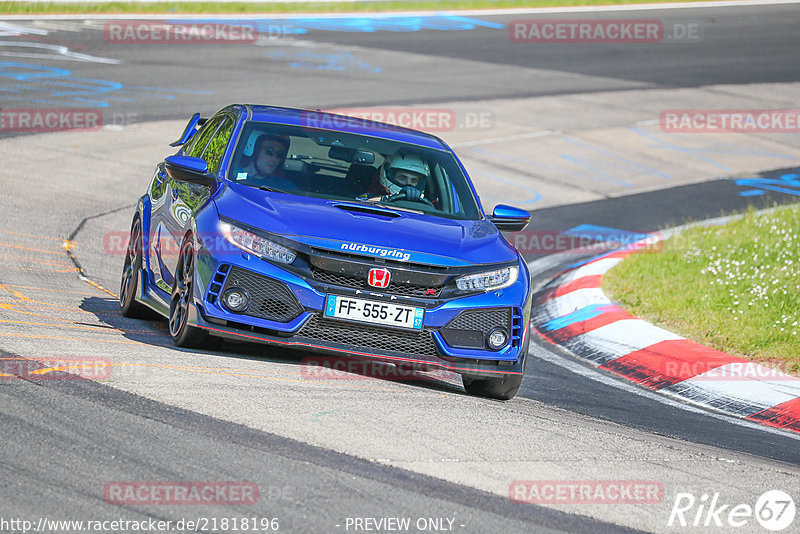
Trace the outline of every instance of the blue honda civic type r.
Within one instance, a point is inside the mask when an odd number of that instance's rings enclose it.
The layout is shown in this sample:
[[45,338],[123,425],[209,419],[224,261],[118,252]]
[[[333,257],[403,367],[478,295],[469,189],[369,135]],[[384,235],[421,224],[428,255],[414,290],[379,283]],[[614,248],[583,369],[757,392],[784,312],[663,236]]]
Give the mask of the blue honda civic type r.
[[171,145],[181,149],[158,165],[147,193],[139,198],[124,262],[120,294],[121,312],[127,317],[141,317],[151,309],[168,319],[170,336],[179,347],[199,347],[212,336],[378,360],[421,371],[448,370],[461,375],[467,393],[499,399],[513,398],[522,381],[530,338],[531,288],[527,264],[499,231],[521,231],[530,221],[530,212],[499,204],[488,217],[462,164],[443,140],[428,134],[396,126],[316,111],[252,105],[229,105],[208,119],[193,115],[180,139]]

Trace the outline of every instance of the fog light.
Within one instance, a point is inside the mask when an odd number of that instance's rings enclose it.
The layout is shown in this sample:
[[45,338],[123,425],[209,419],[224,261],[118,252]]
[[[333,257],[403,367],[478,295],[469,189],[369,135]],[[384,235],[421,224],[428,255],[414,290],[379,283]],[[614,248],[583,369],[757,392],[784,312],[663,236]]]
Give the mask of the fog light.
[[507,344],[508,340],[508,335],[504,329],[500,328],[496,328],[491,331],[487,336],[487,343],[489,347],[493,350],[499,350]]
[[241,313],[246,309],[249,303],[249,299],[245,291],[240,289],[229,289],[223,296],[223,302],[226,308],[235,313]]

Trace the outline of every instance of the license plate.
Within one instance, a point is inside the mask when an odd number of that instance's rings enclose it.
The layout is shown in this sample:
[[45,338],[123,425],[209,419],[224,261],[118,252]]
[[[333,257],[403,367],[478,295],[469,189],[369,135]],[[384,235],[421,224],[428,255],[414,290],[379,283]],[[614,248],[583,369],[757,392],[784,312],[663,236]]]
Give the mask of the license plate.
[[361,322],[418,330],[422,329],[425,308],[399,305],[393,303],[374,301],[334,295],[328,295],[326,301],[325,316]]

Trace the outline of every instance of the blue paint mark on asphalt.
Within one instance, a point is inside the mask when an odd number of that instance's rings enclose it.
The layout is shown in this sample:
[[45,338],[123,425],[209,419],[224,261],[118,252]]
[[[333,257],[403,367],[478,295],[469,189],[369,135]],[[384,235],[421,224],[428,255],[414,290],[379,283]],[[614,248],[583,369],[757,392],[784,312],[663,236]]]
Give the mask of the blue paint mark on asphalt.
[[[585,173],[578,173],[562,167],[551,165],[530,160],[509,154],[494,152],[489,150],[477,148],[470,149],[475,153],[488,155],[499,159],[515,161],[525,164],[527,166],[539,167],[551,171],[565,174],[584,179],[594,179],[602,181],[607,181],[607,179],[598,178],[591,173],[603,172],[589,169],[589,174]],[[565,160],[570,157],[562,154]],[[602,173],[607,176],[607,173]]]
[[13,62],[0,62],[0,76],[14,79],[20,81],[26,81],[63,76],[69,76],[72,72],[65,69]]
[[796,196],[800,196],[800,174],[788,173],[780,176],[780,179],[762,178],[750,178],[738,179],[735,181],[736,185],[755,188],[741,192],[737,195],[744,197],[764,195],[767,190]]
[[538,328],[548,331],[558,330],[569,326],[575,323],[587,321],[601,315],[606,312],[616,310],[616,307],[606,304],[593,304],[577,310],[566,315],[552,319],[543,324]]
[[531,193],[532,197],[527,200],[514,200],[515,203],[523,205],[532,204],[539,201],[541,198],[541,194],[534,190],[524,185],[514,181],[497,176],[496,175],[484,172],[474,173],[474,175],[488,178],[491,180],[506,184],[521,190]]
[[705,162],[725,171],[731,170],[726,166],[711,159],[697,154],[697,153],[709,151],[704,148],[694,148],[682,146],[667,142],[656,137],[636,127],[629,127],[630,130],[656,143],[656,148],[664,148],[668,150],[673,150]]
[[621,156],[613,152],[592,145],[583,141],[567,136],[561,137],[566,141],[586,148],[593,151],[606,155],[613,159],[628,165],[631,167],[639,169],[664,179],[670,179],[670,175],[660,171]]
[[129,94],[139,95],[170,100],[176,99],[174,93],[186,93],[204,95],[211,95],[211,91],[128,86],[121,83],[107,80],[74,77],[70,70],[25,63],[11,62],[0,62],[0,78],[7,78],[21,82],[0,88],[4,100],[10,100],[47,105],[88,106],[102,108],[109,107],[109,102],[132,102],[133,98]]
[[[795,156],[786,154],[756,150],[739,145],[735,145],[728,143],[706,143],[706,146],[699,148],[677,145],[658,138],[635,127],[629,127],[630,130],[646,138],[656,142],[656,148],[663,148],[669,150],[673,150],[705,162],[725,171],[730,171],[729,167],[719,162],[700,154],[733,154],[738,156],[747,155],[767,157],[789,160],[796,160]],[[680,138],[694,141],[699,138],[692,138],[684,135]]]
[[414,32],[424,30],[455,31],[472,30],[479,27],[496,29],[500,30],[505,29],[505,25],[462,16],[448,15],[430,15],[418,16],[396,15],[382,15],[378,16],[307,17],[235,19],[220,18],[199,20],[195,19],[172,19],[165,22],[172,24],[202,24],[206,23],[255,27],[260,33],[272,36],[279,35],[304,35],[310,30],[359,33],[372,33],[381,31],[398,32]]
[[586,238],[596,241],[605,242],[610,242],[627,245],[651,237],[646,233],[639,233],[607,227],[586,224],[576,226],[560,233],[565,235]]
[[303,50],[298,52],[294,51],[290,52],[278,51],[268,53],[267,57],[278,60],[286,60],[291,67],[323,70],[346,71],[354,71],[358,70],[370,72],[381,72],[381,68],[375,67],[364,61],[354,56],[349,52],[344,52],[331,54],[319,53]]
[[633,187],[628,181],[621,180],[610,174],[600,170],[593,166],[585,158],[579,158],[562,153],[561,158],[576,164],[577,165],[585,168],[594,174],[593,178],[599,180],[618,184],[627,187]]

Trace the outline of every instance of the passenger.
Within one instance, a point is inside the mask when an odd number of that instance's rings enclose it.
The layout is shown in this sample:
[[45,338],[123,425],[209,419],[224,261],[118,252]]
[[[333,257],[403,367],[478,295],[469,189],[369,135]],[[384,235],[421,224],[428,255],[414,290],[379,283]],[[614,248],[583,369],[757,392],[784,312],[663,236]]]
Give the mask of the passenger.
[[274,187],[279,189],[290,190],[296,189],[296,185],[285,175],[283,166],[289,149],[290,141],[286,136],[271,134],[262,134],[255,140],[253,154],[249,159],[249,163],[237,176],[245,179],[247,184],[258,187],[263,186]]

